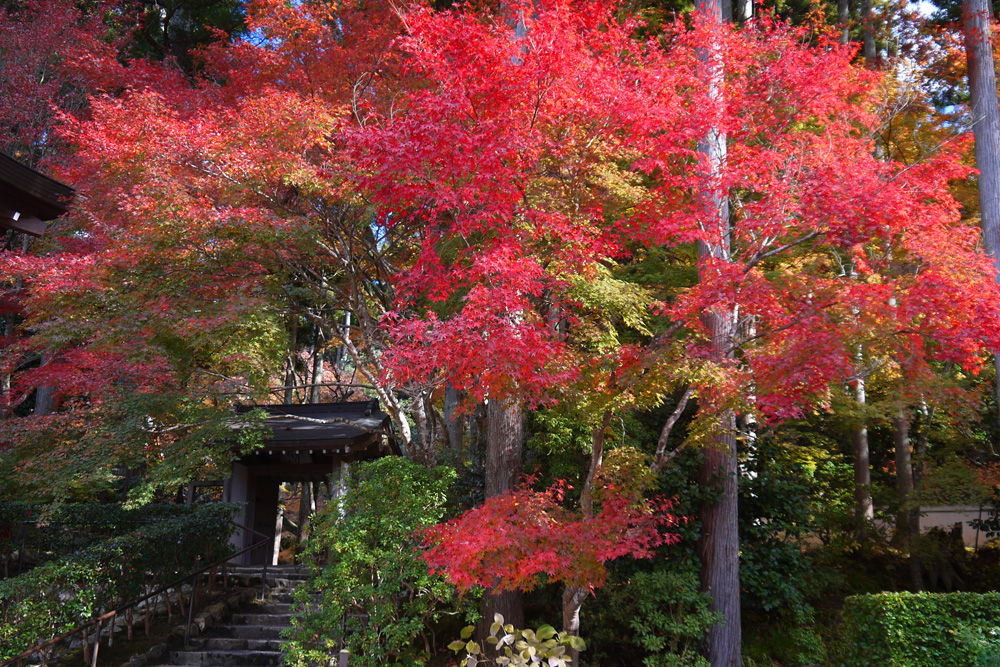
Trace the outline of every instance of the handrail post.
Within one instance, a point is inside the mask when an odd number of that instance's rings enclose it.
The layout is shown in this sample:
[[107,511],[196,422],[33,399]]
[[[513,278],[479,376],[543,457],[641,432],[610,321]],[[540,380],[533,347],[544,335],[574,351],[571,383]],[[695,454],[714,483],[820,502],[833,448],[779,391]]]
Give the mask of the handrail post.
[[265,592],[267,584],[267,569],[268,565],[266,553],[263,567],[262,576],[261,594],[260,599],[262,602],[265,598]]
[[345,649],[342,649],[339,654],[339,662],[338,667],[348,667],[349,651]]
[[184,641],[184,645],[185,649],[189,648],[190,644],[191,630],[193,618],[193,611],[197,585],[197,574],[192,576],[191,585],[191,590],[189,596],[189,605],[187,622]]
[[96,627],[96,635],[95,639],[94,648],[91,657],[91,667],[96,667],[97,663],[98,653],[100,645],[100,641],[103,622],[99,620]]

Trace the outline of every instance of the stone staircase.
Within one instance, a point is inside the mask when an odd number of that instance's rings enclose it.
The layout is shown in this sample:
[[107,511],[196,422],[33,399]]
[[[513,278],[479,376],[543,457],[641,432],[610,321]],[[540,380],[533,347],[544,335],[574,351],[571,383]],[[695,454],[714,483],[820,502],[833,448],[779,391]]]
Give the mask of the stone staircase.
[[[292,566],[268,566],[267,573],[268,593],[264,601],[256,601],[242,613],[233,614],[229,624],[207,628],[202,636],[191,640],[189,648],[170,652],[170,661],[162,665],[198,667],[276,667],[282,663],[280,632],[290,625],[292,596],[296,586],[307,578],[306,570]],[[231,568],[228,575],[242,580],[244,586],[261,588],[261,568]]]

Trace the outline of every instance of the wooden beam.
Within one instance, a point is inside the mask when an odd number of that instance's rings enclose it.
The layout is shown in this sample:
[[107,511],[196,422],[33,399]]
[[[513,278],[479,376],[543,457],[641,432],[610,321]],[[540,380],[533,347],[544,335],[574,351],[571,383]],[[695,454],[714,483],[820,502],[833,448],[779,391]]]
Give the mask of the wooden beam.
[[46,223],[37,217],[6,209],[0,210],[0,227],[11,229],[33,236],[38,237],[42,236],[46,229]]

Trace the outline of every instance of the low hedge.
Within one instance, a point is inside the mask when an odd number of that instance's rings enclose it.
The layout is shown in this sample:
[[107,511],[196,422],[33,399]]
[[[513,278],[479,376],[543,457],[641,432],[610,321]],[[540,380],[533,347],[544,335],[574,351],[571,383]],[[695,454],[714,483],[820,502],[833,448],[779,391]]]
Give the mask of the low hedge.
[[64,558],[43,564],[22,575],[0,581],[0,660],[11,657],[96,616],[196,570],[200,560],[202,566],[224,557],[232,551],[227,539],[232,531],[231,519],[237,508],[235,504],[216,503],[194,506],[162,520],[142,524],[129,531],[80,550]]
[[24,547],[31,565],[58,559],[91,545],[135,530],[137,526],[176,517],[193,516],[201,511],[202,504],[180,504],[154,503],[128,510],[119,504],[103,503],[70,503],[43,505],[3,500],[0,504],[0,559],[11,558],[16,551]]
[[962,592],[945,594],[927,593],[883,593],[854,596],[846,599],[842,614],[842,638],[840,662],[849,667],[864,665],[871,667],[967,667],[1000,665],[1000,593],[975,594]]

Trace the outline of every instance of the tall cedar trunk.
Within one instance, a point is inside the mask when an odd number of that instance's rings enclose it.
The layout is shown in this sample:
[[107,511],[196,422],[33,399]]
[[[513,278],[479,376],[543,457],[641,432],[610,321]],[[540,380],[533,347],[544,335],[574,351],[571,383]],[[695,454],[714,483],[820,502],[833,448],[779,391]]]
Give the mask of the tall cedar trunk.
[[[714,501],[704,503],[701,510],[701,530],[697,550],[701,563],[701,588],[711,596],[711,609],[722,616],[722,623],[711,627],[706,634],[704,647],[711,667],[741,666],[741,635],[736,434],[735,415],[730,409],[720,412],[712,443],[705,450],[699,477],[701,485],[720,485],[721,494]],[[703,261],[709,258],[730,259],[729,198],[720,190],[721,171],[726,157],[726,136],[714,127],[697,147],[704,156],[703,166],[705,179],[702,196],[707,215],[708,239],[699,243],[699,258]],[[701,319],[710,333],[712,350],[720,363],[733,355],[735,335],[733,313],[725,311],[723,306],[705,312]],[[717,54],[705,50],[698,55],[704,65],[703,76],[711,97],[718,99],[725,66]],[[723,16],[720,0],[696,0],[696,9],[709,19],[721,23]]]
[[444,405],[444,416],[447,428],[448,443],[452,450],[459,454],[464,451],[464,426],[465,420],[464,416],[457,413],[460,402],[459,392],[454,386],[448,383],[445,390]]
[[[981,220],[985,250],[993,259],[995,265],[1000,269],[1000,111],[998,107],[997,88],[990,28],[990,3],[986,0],[962,0],[968,75],[971,103],[976,162],[976,166],[979,171],[978,186]],[[1000,356],[995,356],[994,361],[998,370],[997,397],[1000,406]]]
[[909,552],[909,562],[911,589],[916,592],[923,589],[920,560],[916,547],[916,539],[919,535],[919,512],[915,515],[911,508],[905,507],[911,500],[914,488],[909,416],[905,408],[899,407],[893,421],[897,492],[901,509],[896,520],[896,534],[899,541]]
[[870,68],[874,68],[876,63],[876,47],[874,35],[874,22],[871,0],[861,0],[862,27],[863,29],[863,53],[865,60],[866,67]]
[[850,32],[849,23],[850,19],[849,10],[849,0],[838,0],[838,23],[840,27],[840,43],[845,45],[849,43],[850,39]]
[[[487,433],[484,495],[488,499],[514,488],[521,471],[523,431],[523,418],[521,406],[516,400],[505,400],[498,398],[490,398],[487,410]],[[484,598],[483,620],[480,626],[480,636],[486,636],[495,613],[501,614],[506,622],[518,628],[524,628],[523,596],[520,591],[506,591],[498,593],[488,593]]]

